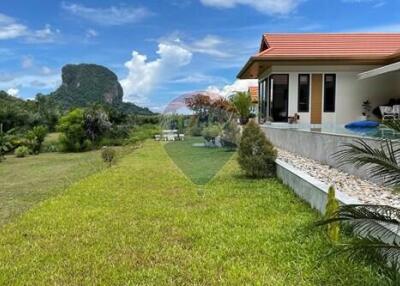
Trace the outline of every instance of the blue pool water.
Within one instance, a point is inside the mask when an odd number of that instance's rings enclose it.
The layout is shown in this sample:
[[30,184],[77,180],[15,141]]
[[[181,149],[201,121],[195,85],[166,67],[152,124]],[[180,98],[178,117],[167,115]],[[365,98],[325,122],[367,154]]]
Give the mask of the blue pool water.
[[305,131],[314,132],[327,133],[339,135],[345,135],[361,137],[377,138],[386,139],[400,139],[400,133],[394,131],[390,129],[382,127],[370,128],[357,128],[349,129],[339,125],[335,126],[330,125],[328,126],[324,126],[317,128],[313,128],[309,125],[305,125],[297,124],[299,125],[289,124],[272,124],[271,127],[282,128],[287,128],[300,130]]

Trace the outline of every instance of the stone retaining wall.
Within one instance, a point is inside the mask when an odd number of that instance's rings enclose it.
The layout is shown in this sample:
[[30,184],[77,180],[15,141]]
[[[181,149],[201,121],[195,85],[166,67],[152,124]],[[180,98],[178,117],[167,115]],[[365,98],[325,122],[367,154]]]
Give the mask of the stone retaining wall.
[[[320,162],[364,179],[367,180],[371,180],[371,177],[365,169],[366,168],[355,168],[349,165],[341,166],[332,156],[334,153],[340,150],[341,145],[354,142],[360,137],[317,132],[294,129],[269,127],[263,124],[262,128],[269,140],[277,147],[291,152]],[[381,140],[369,138],[362,138],[372,146],[379,146]],[[378,179],[374,179],[373,182],[378,183],[378,184],[383,182]]]

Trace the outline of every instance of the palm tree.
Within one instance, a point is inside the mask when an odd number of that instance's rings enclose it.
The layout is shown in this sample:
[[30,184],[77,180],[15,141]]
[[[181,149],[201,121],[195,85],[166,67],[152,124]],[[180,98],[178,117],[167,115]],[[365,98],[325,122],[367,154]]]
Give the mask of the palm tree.
[[[350,258],[361,258],[359,257],[371,258],[383,264],[383,266],[390,266],[390,275],[396,275],[390,278],[399,283],[400,257],[400,240],[398,236],[400,228],[400,210],[391,206],[379,205],[343,205],[338,208],[338,210],[329,217],[316,223],[317,227],[329,224],[341,222],[351,226],[354,234],[355,238],[346,243],[339,244],[341,251],[348,253]],[[380,256],[384,259],[379,259]]]
[[367,142],[359,138],[355,143],[344,144],[343,149],[335,153],[334,156],[341,165],[350,164],[354,165],[356,167],[365,167],[367,172],[373,177],[382,178],[387,185],[396,187],[400,185],[400,143],[398,142],[387,139],[382,141],[379,147],[370,146]]
[[231,100],[239,115],[241,124],[246,124],[248,120],[250,115],[251,101],[251,97],[249,93],[247,92],[237,92],[236,94],[232,96]]
[[[369,256],[370,257],[383,257],[384,259],[380,260],[385,266],[390,265],[392,270],[391,274],[395,274],[391,278],[395,284],[400,282],[400,241],[399,237],[400,231],[400,210],[392,206],[380,205],[345,205],[340,207],[334,214],[324,220],[317,222],[317,225],[323,225],[340,222],[346,223],[352,227],[355,238],[349,242],[341,245],[343,251],[349,252],[351,257]],[[372,177],[376,177],[383,178],[384,182],[389,186],[400,186],[400,142],[389,140],[383,140],[378,147],[371,146],[365,141],[359,138],[355,143],[345,144],[342,149],[333,155],[341,165],[351,164],[357,167],[364,167]],[[393,120],[385,123],[388,127],[400,131],[400,120]]]

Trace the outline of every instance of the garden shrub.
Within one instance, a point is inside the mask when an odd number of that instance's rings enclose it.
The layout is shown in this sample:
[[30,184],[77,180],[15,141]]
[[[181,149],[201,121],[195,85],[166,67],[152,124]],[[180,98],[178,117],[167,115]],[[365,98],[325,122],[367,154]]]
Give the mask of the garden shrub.
[[209,126],[204,128],[202,132],[202,135],[205,140],[210,143],[215,144],[215,142],[216,138],[220,135],[221,131],[221,127],[219,125],[215,124],[213,125],[209,125]]
[[85,150],[88,147],[85,129],[84,128],[84,110],[80,109],[74,109],[66,115],[60,118],[59,124],[58,126],[58,130],[63,133],[60,137],[60,142],[63,151],[71,151],[76,152]]
[[202,134],[203,128],[199,125],[193,125],[189,130],[190,135],[193,136],[197,137],[202,136]]
[[[328,195],[325,214],[325,218],[330,219],[334,218],[337,214],[337,212],[339,208],[339,204],[337,200],[336,201],[335,188],[332,186],[330,186],[328,191]],[[340,227],[339,222],[333,222],[327,225],[327,233],[329,238],[332,242],[336,242],[339,241]]]
[[134,144],[143,141],[147,139],[154,138],[155,134],[160,134],[161,131],[159,126],[158,125],[150,124],[143,124],[145,125],[138,126],[134,128],[131,132],[129,139],[129,142]]
[[59,146],[58,144],[50,143],[49,144],[45,144],[43,147],[43,152],[48,152],[50,153],[55,152],[59,152],[60,150]]
[[18,158],[22,158],[27,156],[30,152],[29,148],[25,146],[20,146],[14,150],[15,156]]
[[227,148],[232,149],[236,148],[239,143],[240,139],[240,129],[236,122],[233,120],[229,120],[231,121],[226,122],[223,127],[222,129],[221,142],[222,146]]
[[33,129],[28,132],[26,136],[28,145],[33,154],[37,154],[40,153],[42,146],[43,143],[47,134],[48,134],[48,128],[45,126],[40,125],[42,126],[37,126],[33,127]]
[[114,161],[115,161],[116,153],[114,149],[109,147],[103,147],[101,154],[101,156],[104,162],[111,166]]
[[247,176],[254,178],[259,178],[272,177],[276,175],[276,165],[275,160],[277,156],[277,151],[271,143],[265,136],[258,124],[251,120],[245,127],[240,141],[238,153],[238,163]]

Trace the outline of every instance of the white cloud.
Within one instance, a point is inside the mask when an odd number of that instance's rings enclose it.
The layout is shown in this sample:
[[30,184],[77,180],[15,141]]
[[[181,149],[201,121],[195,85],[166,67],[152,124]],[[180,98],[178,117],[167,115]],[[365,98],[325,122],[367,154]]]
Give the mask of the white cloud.
[[63,9],[73,15],[100,25],[107,26],[113,26],[139,22],[151,15],[151,14],[147,9],[142,7],[120,6],[113,6],[105,8],[100,8],[88,7],[80,4],[72,3],[67,3],[63,2],[61,6]]
[[246,5],[251,7],[262,13],[270,15],[285,15],[290,13],[295,10],[300,3],[305,0],[200,0],[204,5],[221,8],[233,8],[239,5]]
[[41,69],[42,74],[47,75],[51,74],[52,72],[52,71],[49,67],[45,66],[44,65]]
[[206,54],[213,56],[222,58],[231,57],[232,55],[224,50],[222,46],[227,43],[221,38],[213,35],[208,35],[203,38],[196,41],[190,44],[189,48],[194,52]]
[[44,29],[32,30],[26,26],[20,23],[15,19],[6,15],[0,13],[0,40],[13,39],[23,37],[31,42],[52,42],[54,39],[56,34],[60,32],[57,30],[53,30],[50,25],[45,25]]
[[227,97],[231,95],[236,92],[244,91],[248,91],[249,86],[257,86],[258,84],[258,80],[256,79],[254,80],[235,80],[232,84],[228,85],[225,85],[225,86],[221,88],[214,86],[209,86],[206,91],[210,92],[215,93],[224,97]]
[[227,82],[225,78],[214,76],[212,76],[200,73],[194,73],[183,77],[179,77],[172,80],[171,81],[171,82],[176,83],[207,83],[209,84],[217,82],[223,82],[223,83]]
[[26,69],[31,68],[33,65],[34,60],[33,59],[31,56],[25,56],[22,58],[21,65],[23,69]]
[[60,85],[61,81],[61,76],[58,74],[47,75],[39,74],[33,74],[31,75],[11,76],[0,81],[0,90],[5,90],[15,88],[13,89],[28,88],[35,88],[50,89],[54,89]]
[[7,91],[8,94],[15,97],[18,97],[19,93],[19,89],[15,88],[9,88]]
[[124,90],[124,99],[127,101],[132,101],[138,103],[144,103],[153,90],[162,83],[167,81],[174,77],[179,69],[179,68],[189,64],[192,58],[192,52],[177,44],[165,43],[160,43],[158,46],[158,58],[153,61],[148,61],[146,55],[142,55],[135,51],[132,52],[132,58],[124,64],[128,71],[128,76],[120,81],[120,82]]
[[86,38],[94,38],[98,36],[98,32],[96,30],[92,29],[87,29],[86,32]]
[[56,38],[60,33],[60,30],[56,29],[53,29],[50,24],[46,24],[43,29],[35,30],[36,31],[31,31],[27,36],[28,41],[35,43],[47,43],[54,42]]
[[23,25],[18,23],[12,18],[6,15],[2,14],[0,14],[0,39],[11,39],[20,37],[24,35],[27,31],[27,27]]

